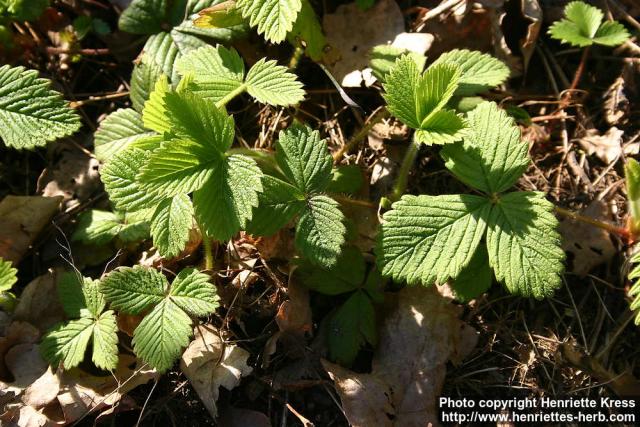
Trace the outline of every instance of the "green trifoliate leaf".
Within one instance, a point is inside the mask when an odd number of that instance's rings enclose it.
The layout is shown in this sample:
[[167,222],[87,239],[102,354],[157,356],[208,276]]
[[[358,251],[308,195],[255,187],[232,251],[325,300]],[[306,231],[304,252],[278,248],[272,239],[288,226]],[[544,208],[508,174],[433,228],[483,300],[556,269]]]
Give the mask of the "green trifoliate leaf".
[[[146,239],[150,237],[150,233],[148,220],[132,222],[128,222],[129,214],[125,214],[125,222],[122,227],[118,235],[118,239],[124,243],[139,242]],[[138,211],[146,213],[148,210],[143,211]],[[135,212],[136,214],[139,212]]]
[[114,312],[110,310],[101,314],[95,321],[93,329],[93,344],[92,361],[97,367],[106,370],[111,370],[116,368],[118,361],[118,350],[117,346],[118,342],[116,317]]
[[441,144],[453,142],[463,136],[464,121],[454,113],[443,109],[458,87],[460,72],[456,65],[445,63],[436,64],[428,68],[426,72],[421,75],[415,62],[408,55],[403,55],[396,63],[392,70],[387,76],[384,85],[385,92],[384,96],[390,112],[404,123],[417,130],[415,140],[429,144]]
[[207,235],[218,240],[228,240],[240,230],[245,228],[252,215],[252,211],[258,204],[258,194],[263,190],[261,180],[263,174],[253,159],[242,155],[229,155],[219,168],[214,169],[208,181],[198,190],[194,192],[194,208],[197,221]]
[[264,175],[262,180],[263,192],[258,195],[258,205],[253,211],[252,218],[247,227],[247,231],[255,235],[268,236],[272,235],[287,224],[298,214],[305,208],[305,198],[303,193],[295,187],[290,184],[279,179],[268,175]]
[[340,210],[337,202],[329,197],[322,195],[314,195],[307,200],[305,209],[301,214],[297,224],[295,242],[296,246],[303,256],[307,258],[312,262],[321,266],[330,267],[336,263],[341,251],[341,247],[345,241],[346,228],[344,224],[344,216]]
[[331,178],[332,160],[325,141],[320,139],[319,132],[302,125],[294,124],[279,134],[279,139],[276,145],[276,160],[286,176],[304,194],[322,191],[326,188]]
[[192,315],[202,317],[214,312],[219,305],[219,297],[217,296],[215,287],[211,284],[209,275],[202,273],[195,269],[184,269],[176,277],[173,282],[170,289],[170,298],[174,302],[181,308]]
[[406,195],[400,201],[393,204],[393,209],[385,214],[376,250],[382,274],[390,277],[399,282],[406,281],[411,285],[418,283],[429,285],[434,283],[443,284],[450,278],[455,278],[470,261],[484,234],[486,227],[485,219],[491,208],[489,200],[483,197],[472,195],[416,196]]
[[423,55],[390,45],[378,45],[373,48],[369,54],[370,61],[369,65],[373,72],[373,74],[380,82],[384,83],[387,75],[393,68],[396,62],[401,56],[406,55],[415,62],[417,70],[419,71],[423,70],[426,62],[426,57]]
[[104,184],[110,200],[117,209],[130,212],[155,207],[159,201],[163,200],[165,196],[149,190],[144,189],[137,177],[141,169],[148,161],[151,153],[147,150],[143,150],[136,147],[130,147],[125,150],[121,151],[113,156],[105,166],[101,169],[101,178]]
[[629,38],[629,34],[624,26],[615,21],[602,23],[603,17],[603,12],[597,8],[580,1],[573,1],[565,6],[565,18],[554,23],[549,29],[549,33],[551,37],[572,45],[582,47],[589,46],[595,43],[610,46],[616,46],[623,43]]
[[324,269],[308,262],[302,261],[298,269],[295,270],[304,285],[308,288],[323,294],[332,295],[336,295],[355,290],[361,287],[365,278],[365,262],[360,250],[352,246],[348,246],[343,250],[336,263],[331,269]]
[[88,343],[92,336],[94,327],[94,319],[88,317],[84,317],[79,319],[70,321],[66,324],[61,324],[55,327],[46,334],[41,343],[41,351],[44,358],[52,365],[57,365],[62,362],[65,369],[70,369],[79,365],[83,359]]
[[236,5],[240,10],[245,18],[249,20],[250,25],[257,28],[257,32],[265,37],[266,40],[276,43],[278,43],[284,40],[288,32],[292,30],[296,18],[302,6],[301,0],[237,0]]
[[150,313],[146,315],[134,332],[133,343],[135,353],[161,373],[172,367],[176,359],[180,356],[182,349],[188,345],[192,332],[191,319],[175,302],[167,298],[154,307]]
[[297,104],[303,100],[305,93],[302,88],[303,86],[297,79],[295,74],[290,73],[286,67],[278,65],[275,60],[267,60],[263,58],[254,64],[248,72],[246,78],[245,82],[248,93],[259,102],[276,106],[287,106]]
[[487,244],[490,264],[493,268],[497,280],[503,283],[511,293],[526,296],[532,296],[539,299],[550,296],[560,286],[565,254],[560,245],[560,236],[557,230],[558,222],[553,213],[553,204],[546,200],[543,193],[529,192],[515,192],[501,196],[499,200],[492,208],[487,220]]
[[8,147],[20,149],[32,149],[38,146],[43,146],[48,142],[70,135],[80,129],[81,123],[78,114],[68,106],[59,93],[49,88],[50,83],[47,79],[38,78],[38,72],[34,70],[27,70],[23,67],[12,67],[5,65],[0,68],[0,136]]
[[152,136],[153,132],[144,128],[141,114],[132,109],[119,109],[107,117],[100,125],[94,136],[95,154],[98,160],[105,162],[112,158],[117,153],[125,149],[133,142],[141,138]]
[[441,63],[448,63],[456,65],[460,71],[460,76],[458,89],[454,93],[459,96],[467,96],[482,92],[502,84],[509,76],[510,72],[508,67],[501,61],[487,54],[476,51],[454,49],[454,50],[444,53],[435,61],[433,65]]
[[193,92],[199,96],[217,102],[244,85],[244,62],[235,49],[218,45],[217,47],[208,46],[189,52],[176,62],[176,67],[181,75],[193,74],[194,81],[197,85]]
[[361,291],[357,291],[332,315],[329,321],[329,326],[327,330],[329,353],[331,359],[346,366],[350,366],[354,361],[361,347],[365,345],[367,342],[373,345],[377,344],[377,334],[375,320],[375,312],[371,301],[367,295]]
[[528,145],[520,139],[520,131],[511,117],[494,103],[490,102],[484,102],[468,114],[468,127],[463,143],[446,146],[441,153],[446,161],[447,168],[459,179],[468,185],[490,194],[502,192],[513,186],[529,166]]
[[186,195],[178,195],[164,201],[159,204],[154,213],[151,221],[150,228],[154,243],[161,255],[166,258],[171,258],[176,256],[183,251],[189,239],[189,234],[193,224],[193,207],[190,198]]
[[38,19],[49,5],[49,0],[5,0],[0,3],[0,13],[4,12],[6,14],[13,20],[18,21],[32,21]]
[[122,267],[110,272],[102,282],[100,289],[110,304],[112,308],[131,314],[139,314],[153,304],[157,304],[164,299],[166,291],[168,288],[168,283],[164,275],[155,270],[145,268],[140,266],[132,267]]
[[486,246],[480,245],[471,259],[468,265],[462,269],[451,285],[451,288],[457,300],[461,302],[467,302],[479,296],[490,288],[493,280],[493,275],[489,261]]
[[7,291],[11,289],[13,285],[17,282],[17,269],[12,267],[12,263],[1,258],[0,259],[0,291]]
[[[163,76],[166,77],[163,73],[163,68],[162,64],[158,63],[156,58],[147,53],[143,52],[140,57],[132,72],[130,83],[130,96],[133,106],[136,111],[141,112],[154,89],[156,84]],[[147,43],[158,39],[154,35],[153,40],[150,39]],[[170,56],[168,58],[172,58],[176,55]]]

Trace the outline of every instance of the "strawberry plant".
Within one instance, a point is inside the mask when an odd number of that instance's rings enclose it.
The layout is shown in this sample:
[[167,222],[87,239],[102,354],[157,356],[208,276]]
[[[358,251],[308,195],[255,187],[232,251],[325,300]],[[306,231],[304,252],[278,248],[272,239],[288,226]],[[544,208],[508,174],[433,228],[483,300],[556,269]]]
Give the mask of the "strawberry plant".
[[[464,278],[455,285],[464,296],[472,292],[465,287],[473,286],[480,292],[491,285],[491,268],[496,277],[512,293],[539,298],[550,296],[560,284],[560,274],[563,270],[564,253],[560,247],[560,238],[556,230],[557,220],[553,214],[553,205],[545,199],[543,192],[504,192],[513,186],[529,165],[526,143],[520,140],[520,131],[511,118],[494,103],[487,102],[480,105],[467,115],[468,129],[461,143],[447,145],[442,152],[446,167],[457,178],[483,195],[466,194],[434,196],[404,196],[384,215],[377,248],[378,262],[383,274],[410,284],[444,284],[448,279]],[[477,281],[463,279],[475,277]]]
[[[628,227],[632,234],[637,236],[640,231],[640,165],[635,159],[628,159],[625,165],[625,173],[627,193],[629,209],[629,216]],[[632,255],[630,261],[634,266],[629,274],[628,279],[634,282],[628,293],[633,299],[630,306],[631,311],[636,311],[635,324],[640,326],[640,279],[640,262],[640,255],[637,251],[637,244],[631,249],[637,253]]]

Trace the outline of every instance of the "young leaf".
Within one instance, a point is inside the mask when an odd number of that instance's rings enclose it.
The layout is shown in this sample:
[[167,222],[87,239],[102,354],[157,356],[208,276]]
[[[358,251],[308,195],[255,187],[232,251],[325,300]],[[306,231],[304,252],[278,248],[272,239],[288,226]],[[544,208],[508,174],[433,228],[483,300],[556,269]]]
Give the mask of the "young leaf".
[[373,74],[379,81],[383,83],[386,81],[386,77],[394,67],[398,58],[405,55],[415,62],[418,72],[424,69],[426,58],[425,56],[399,47],[384,44],[386,45],[379,45],[372,48],[369,54],[370,61],[369,66],[372,70]]
[[428,68],[424,74],[420,75],[416,64],[408,55],[403,55],[388,75],[383,85],[386,92],[384,96],[390,112],[408,126],[417,130],[415,137],[417,141],[429,144],[444,144],[454,142],[463,135],[464,121],[454,113],[443,108],[448,102],[458,87],[460,72],[456,65],[445,63],[436,64]]
[[499,193],[512,187],[529,166],[528,145],[520,139],[520,131],[510,116],[493,102],[484,102],[468,114],[467,121],[469,125],[463,143],[454,144],[444,147],[441,153],[446,162],[446,167],[459,179],[466,184],[489,194]]
[[50,81],[38,77],[38,72],[34,70],[27,70],[23,67],[12,67],[5,65],[0,68],[0,136],[8,147],[19,149],[32,149],[38,146],[43,146],[48,142],[70,135],[80,129],[81,123],[78,114],[68,106],[59,93],[50,89]]
[[258,195],[258,205],[253,211],[251,220],[247,225],[247,231],[253,234],[263,236],[268,236],[272,235],[287,224],[298,214],[305,208],[305,197],[303,193],[291,184],[269,175],[264,175],[262,179],[263,192]]
[[153,304],[157,304],[165,298],[165,293],[169,285],[164,275],[155,270],[145,268],[140,266],[132,267],[121,267],[109,273],[102,282],[100,288],[101,291],[114,309],[130,314],[139,314]]
[[432,66],[441,63],[448,63],[456,65],[460,71],[459,86],[455,93],[457,96],[469,96],[497,86],[501,84],[509,77],[510,71],[506,64],[490,55],[476,51],[454,49],[444,53],[436,60]]
[[132,109],[119,109],[107,117],[100,125],[94,136],[95,154],[97,159],[104,162],[110,159],[120,151],[126,149],[133,142],[141,138],[152,136],[154,133],[146,129],[143,124],[142,117],[138,112]]
[[55,327],[46,334],[41,343],[41,351],[44,358],[52,365],[56,365],[61,362],[66,370],[78,366],[83,359],[88,343],[92,336],[94,327],[94,319],[88,317],[84,317],[79,319],[70,321],[66,324],[61,324]]
[[235,49],[218,45],[217,47],[208,46],[197,49],[186,54],[175,63],[178,71],[182,76],[192,73],[194,77],[194,81],[197,85],[194,91],[198,96],[217,102],[240,88],[244,82],[244,62]]
[[361,291],[357,291],[350,296],[347,300],[331,317],[329,321],[329,327],[327,328],[329,353],[331,359],[346,366],[350,366],[355,359],[361,347],[365,345],[367,342],[373,345],[377,344],[377,334],[375,320],[375,312],[371,301],[365,293]]
[[443,284],[450,278],[455,278],[470,261],[484,234],[486,227],[485,221],[491,208],[489,200],[483,197],[472,195],[416,196],[406,195],[400,201],[393,204],[393,209],[384,214],[381,231],[378,238],[377,255],[382,274],[391,277],[397,282],[406,281],[411,285],[418,283],[426,285],[434,283]]
[[247,92],[259,102],[277,106],[287,106],[297,104],[303,100],[305,93],[302,85],[297,79],[295,75],[289,72],[286,67],[278,65],[275,60],[267,60],[263,58],[254,64],[248,72],[246,78],[246,82]]
[[171,123],[168,116],[166,101],[166,96],[171,89],[167,76],[163,75],[153,84],[153,91],[148,95],[148,99],[144,104],[144,108],[142,111],[142,116],[144,127],[155,131],[161,134],[170,132],[171,128]]
[[160,372],[168,370],[180,355],[183,348],[187,346],[192,333],[191,319],[177,304],[170,299],[162,299],[142,321],[134,331],[133,344],[135,353]]
[[543,193],[529,192],[515,192],[501,196],[499,200],[493,207],[487,219],[487,244],[490,264],[494,270],[497,280],[504,283],[508,290],[512,293],[524,296],[532,296],[538,299],[550,296],[560,285],[565,253],[560,247],[560,236],[556,229],[559,223],[553,213],[553,204],[546,200]]
[[284,40],[288,32],[292,30],[294,22],[302,6],[301,0],[237,0],[236,5],[240,10],[245,18],[249,19],[249,23],[252,27],[256,27],[259,34],[264,35],[265,39],[274,43],[278,43]]
[[166,258],[171,258],[176,256],[184,250],[185,246],[189,239],[189,234],[193,224],[193,208],[192,203],[189,197],[185,195],[178,195],[164,201],[159,204],[154,213],[151,221],[150,228],[154,243],[161,255]]
[[308,194],[314,191],[321,191],[326,188],[331,178],[332,160],[325,141],[321,140],[319,132],[302,125],[295,124],[285,130],[280,132],[279,139],[276,145],[276,160],[286,176],[290,179],[303,194]]
[[206,274],[202,273],[195,269],[184,269],[176,277],[173,282],[170,289],[170,298],[174,302],[181,308],[187,312],[195,316],[205,316],[214,311],[219,305],[219,297],[217,296],[215,287],[210,282],[210,277]]
[[320,266],[331,267],[336,263],[345,239],[346,228],[344,224],[344,217],[336,201],[327,196],[321,195],[315,195],[307,199],[306,207],[300,216],[296,230],[295,243],[301,254]]
[[608,46],[616,46],[622,44],[629,38],[629,34],[623,25],[615,21],[609,22],[602,24],[603,14],[601,10],[593,6],[587,4],[581,1],[574,1],[566,5],[565,10],[565,18],[554,23],[549,29],[549,33],[553,39],[557,39],[575,46],[582,47],[589,46],[595,43]]
[[241,12],[236,7],[234,0],[227,0],[202,10],[198,13],[199,17],[194,20],[194,25],[200,28],[226,28],[242,24],[244,19]]
[[[121,151],[113,156],[110,160],[101,170],[101,177],[110,200],[114,204],[117,209],[130,212],[151,208],[155,207],[165,196],[143,187],[137,177],[142,167],[147,163],[150,156],[149,150],[145,150],[135,147],[130,147],[125,150]],[[157,140],[156,137],[153,137],[154,146]],[[136,142],[141,142],[145,140],[140,140]]]
[[253,208],[258,205],[258,195],[262,190],[262,173],[253,159],[242,155],[231,155],[226,157],[226,162],[214,170],[209,179],[200,189],[194,192],[194,208],[197,221],[207,235],[219,240],[228,240],[240,230],[245,228],[252,215]]
[[629,274],[628,279],[631,281],[635,281],[628,292],[629,297],[634,298],[630,305],[630,311],[636,311],[635,322],[636,325],[640,325],[640,280],[636,280],[640,278],[640,256],[638,252],[631,257],[630,263],[635,264],[635,266]]

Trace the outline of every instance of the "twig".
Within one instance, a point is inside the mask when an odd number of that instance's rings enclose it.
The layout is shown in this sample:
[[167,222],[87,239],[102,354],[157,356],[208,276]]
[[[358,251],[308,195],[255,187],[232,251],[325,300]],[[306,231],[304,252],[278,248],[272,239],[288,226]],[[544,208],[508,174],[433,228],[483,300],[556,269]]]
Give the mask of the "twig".
[[390,116],[389,111],[383,107],[378,110],[366,121],[364,126],[342,147],[338,151],[333,154],[334,164],[340,161],[344,155],[351,151],[354,147],[364,139],[375,125]]
[[51,55],[62,54],[79,54],[89,56],[93,56],[108,55],[112,52],[107,48],[88,49],[69,49],[56,47],[46,46],[46,52]]
[[100,96],[91,96],[84,100],[74,101],[70,102],[71,108],[77,108],[90,103],[108,100],[121,98],[129,96],[129,91],[122,92],[112,93]]

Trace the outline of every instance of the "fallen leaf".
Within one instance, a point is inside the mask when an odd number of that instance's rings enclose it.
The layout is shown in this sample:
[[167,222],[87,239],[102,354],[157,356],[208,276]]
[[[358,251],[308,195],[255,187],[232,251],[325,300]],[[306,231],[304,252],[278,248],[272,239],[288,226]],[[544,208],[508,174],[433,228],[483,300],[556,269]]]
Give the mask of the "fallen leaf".
[[11,381],[12,379],[11,375],[5,364],[5,357],[8,351],[14,346],[20,344],[32,344],[37,343],[41,335],[39,330],[27,322],[15,321],[5,328],[3,333],[0,337],[0,381]]
[[44,374],[26,388],[23,394],[22,400],[27,405],[39,409],[46,406],[56,398],[60,390],[60,379],[50,366]]
[[224,343],[219,335],[219,331],[211,324],[197,326],[194,330],[195,338],[183,353],[180,363],[181,370],[189,380],[212,417],[217,417],[217,408],[216,403],[219,393],[219,387],[222,386],[228,390],[235,388],[239,383],[241,378],[252,372],[252,368],[246,364],[249,354],[246,350],[234,345]]
[[630,109],[630,103],[625,90],[625,79],[621,76],[616,79],[609,87],[603,96],[604,100],[603,105],[605,119],[609,125],[616,125],[623,122]]
[[100,176],[98,170],[100,165],[98,160],[69,143],[57,143],[52,150],[47,167],[38,179],[37,191],[46,197],[62,196],[65,210],[73,208],[88,200],[92,196],[101,188]]
[[609,164],[619,158],[622,152],[622,137],[625,132],[614,126],[609,129],[604,135],[600,135],[597,130],[592,129],[587,132],[587,135],[579,139],[578,142],[583,149],[590,155],[594,155],[594,154],[607,164]]
[[[582,277],[589,273],[592,269],[602,264],[607,262],[617,253],[617,249],[611,239],[610,233],[600,228],[595,227],[591,225],[569,219],[562,219],[558,230],[562,236],[562,245],[563,249],[572,255],[570,264],[572,272]],[[610,214],[607,204],[600,200],[594,200],[584,211],[580,212],[581,215],[598,220],[607,222],[611,220]]]
[[0,203],[0,257],[16,264],[22,259],[40,233],[58,211],[62,197],[18,196],[6,196]]
[[17,320],[25,321],[37,327],[41,332],[45,332],[51,327],[64,319],[64,311],[59,301],[57,291],[57,282],[59,275],[59,270],[52,270],[47,273],[36,278],[29,283],[23,291],[14,312],[14,319]]
[[422,54],[426,52],[433,40],[433,35],[424,33],[405,33],[404,17],[396,1],[390,0],[378,0],[374,6],[366,10],[361,9],[355,2],[339,6],[334,13],[323,15],[323,28],[327,38],[327,42],[335,49],[339,50],[339,60],[329,66],[333,75],[342,86],[349,87],[357,87],[361,85],[365,77],[368,85],[372,84],[375,80],[370,71],[365,71],[368,67],[370,50],[377,45],[388,44]]
[[[477,333],[470,334],[468,328],[459,318],[461,309],[439,295],[435,289],[418,286],[404,288],[397,295],[397,303],[386,319],[381,329],[379,345],[372,362],[372,373],[356,373],[335,364],[323,360],[323,365],[336,385],[348,422],[354,426],[383,426],[422,427],[432,423],[437,424],[436,399],[440,394],[446,373],[446,365],[449,360],[460,360],[476,345]],[[402,351],[389,351],[389,349],[402,349]]]
[[159,377],[156,371],[147,367],[132,355],[120,354],[117,368],[113,373],[102,376],[95,376],[77,368],[64,372],[61,382],[61,390],[57,397],[58,402],[61,407],[66,422],[71,423],[91,412],[110,407],[121,401],[124,395],[135,388],[152,380]]

